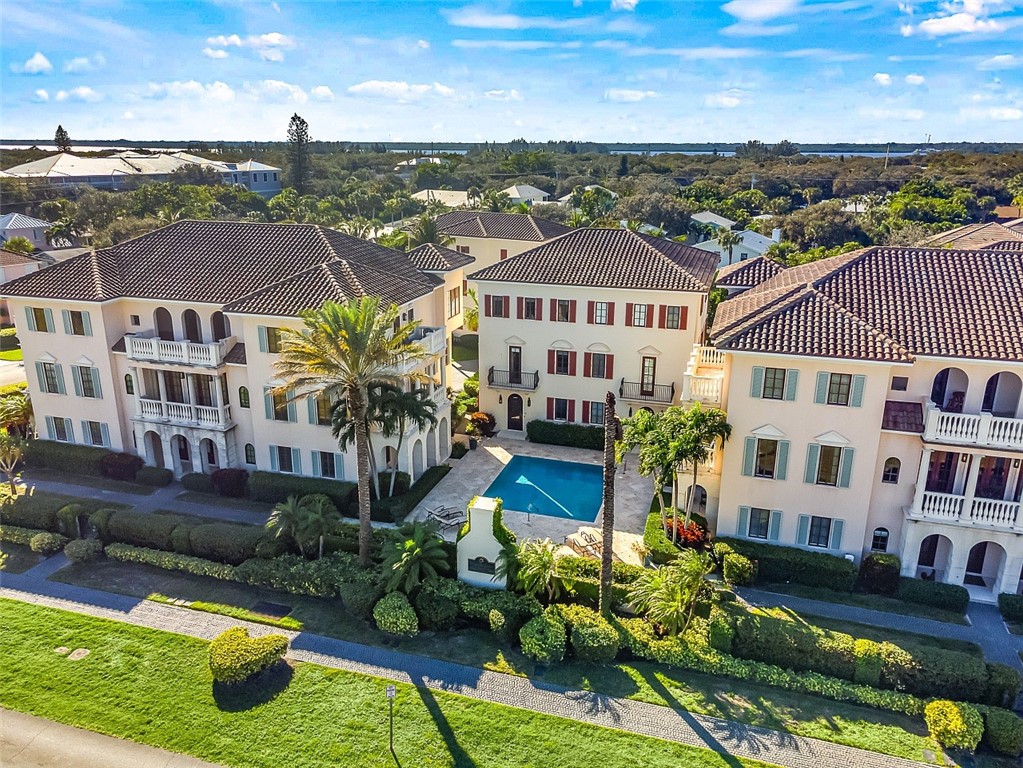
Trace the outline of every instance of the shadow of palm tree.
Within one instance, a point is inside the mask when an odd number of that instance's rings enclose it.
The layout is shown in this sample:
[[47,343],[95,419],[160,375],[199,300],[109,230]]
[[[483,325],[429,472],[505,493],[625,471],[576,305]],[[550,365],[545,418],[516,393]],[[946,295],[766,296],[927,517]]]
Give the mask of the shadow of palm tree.
[[213,697],[220,710],[230,712],[245,711],[272,701],[288,687],[293,675],[292,667],[285,661],[281,661],[246,681],[238,684],[213,683]]
[[587,715],[598,715],[607,714],[615,724],[619,723],[621,719],[620,708],[613,697],[604,694],[588,691],[570,691],[565,694],[568,699],[584,704]]
[[435,697],[430,689],[425,687],[427,680],[423,677],[416,689],[422,701],[434,722],[444,742],[456,768],[475,768],[476,763],[460,745],[454,732],[443,713]]

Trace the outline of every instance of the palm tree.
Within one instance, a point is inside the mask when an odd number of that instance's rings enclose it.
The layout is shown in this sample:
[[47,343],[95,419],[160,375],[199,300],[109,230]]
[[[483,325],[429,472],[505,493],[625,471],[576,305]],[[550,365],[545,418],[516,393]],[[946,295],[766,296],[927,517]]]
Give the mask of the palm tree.
[[536,596],[544,592],[549,603],[561,595],[565,586],[558,572],[559,546],[548,538],[542,539],[527,540],[520,545],[517,557],[518,563],[518,571],[516,575],[518,586],[527,594]]
[[480,206],[482,210],[496,212],[503,212],[509,206],[510,198],[506,193],[492,189],[486,191],[483,195],[480,202]]
[[662,489],[668,481],[668,474],[665,469],[666,465],[663,455],[663,445],[652,438],[658,432],[661,415],[642,408],[635,416],[622,420],[622,434],[616,444],[616,460],[621,463],[628,452],[636,448],[640,449],[638,470],[641,475],[652,477],[655,497],[658,501],[661,514],[662,527],[666,529],[666,510]]
[[51,227],[45,231],[45,238],[47,243],[51,245],[65,246],[69,246],[73,245],[74,240],[80,233],[74,219],[70,217],[63,217],[53,223]]
[[341,519],[341,515],[329,497],[321,494],[314,494],[303,498],[303,506],[304,516],[300,524],[299,535],[308,541],[318,541],[318,559],[322,559],[325,536],[334,530]]
[[398,529],[390,547],[387,551],[382,565],[384,572],[390,574],[385,586],[387,592],[401,591],[407,595],[413,592],[422,584],[436,584],[440,573],[448,569],[448,558],[435,524],[417,522],[404,525]]
[[477,290],[470,288],[466,290],[465,296],[468,300],[463,309],[464,324],[466,329],[473,332],[478,332],[479,304]]
[[[384,408],[385,401],[401,391],[400,387],[387,383],[380,383],[370,388],[366,418],[367,436],[369,448],[369,463],[373,495],[378,499],[382,498],[379,482],[379,475],[376,458],[377,452],[373,443],[373,435],[374,427],[386,436],[393,434],[396,428],[395,412]],[[331,410],[332,433],[343,452],[355,443],[356,437],[355,423],[351,420],[351,410],[343,400],[334,404]]]
[[[437,404],[432,398],[428,389],[423,387],[418,387],[409,391],[399,390],[389,390],[384,396],[381,403],[381,410],[390,414],[394,429],[389,433],[385,431],[385,436],[397,435],[396,455],[400,456],[405,432],[410,424],[415,425],[420,432],[436,426],[438,422],[435,415]],[[388,496],[393,496],[397,474],[397,466],[391,472]]]
[[16,498],[17,494],[16,480],[27,443],[23,439],[9,433],[0,433],[0,469],[6,476],[9,483],[11,496]]
[[292,388],[303,397],[322,395],[347,408],[347,419],[354,424],[357,461],[360,529],[359,538],[359,560],[366,567],[370,566],[372,540],[369,453],[370,449],[367,417],[370,387],[382,384],[400,385],[412,376],[397,373],[397,365],[425,357],[423,348],[410,340],[417,323],[399,324],[399,310],[397,306],[382,307],[378,297],[362,297],[340,304],[329,300],[316,310],[305,310],[301,315],[305,328],[301,330],[281,329],[281,352],[274,365],[275,373],[286,382],[284,389]]
[[603,478],[602,540],[599,597],[599,609],[604,616],[610,616],[611,607],[614,518],[616,455],[615,447],[619,425],[615,412],[615,396],[609,391],[605,398],[604,425]]
[[4,425],[8,431],[13,431],[26,438],[34,431],[32,427],[33,421],[33,409],[29,396],[23,392],[0,399],[0,424]]
[[639,611],[670,634],[677,634],[684,631],[692,619],[706,574],[710,571],[709,558],[704,554],[688,548],[673,563],[646,572],[636,581],[628,597],[630,603]]
[[684,415],[685,452],[687,462],[693,469],[693,482],[687,505],[684,525],[688,526],[696,501],[696,492],[700,465],[705,463],[713,453],[719,440],[723,443],[729,439],[732,429],[731,425],[727,422],[727,414],[722,410],[713,408],[705,410],[697,402]]
[[436,219],[426,215],[422,215],[417,221],[415,225],[409,233],[408,245],[411,250],[423,244],[431,243],[443,246],[449,245],[452,241],[451,237],[443,233],[438,229]]
[[306,516],[307,510],[306,497],[300,499],[292,494],[285,502],[280,502],[273,507],[265,527],[279,539],[289,539],[297,545],[301,554],[305,556],[301,532]]
[[719,247],[727,251],[728,257],[728,264],[733,263],[733,250],[736,245],[740,245],[743,241],[741,233],[736,232],[728,229],[722,229],[717,239]]

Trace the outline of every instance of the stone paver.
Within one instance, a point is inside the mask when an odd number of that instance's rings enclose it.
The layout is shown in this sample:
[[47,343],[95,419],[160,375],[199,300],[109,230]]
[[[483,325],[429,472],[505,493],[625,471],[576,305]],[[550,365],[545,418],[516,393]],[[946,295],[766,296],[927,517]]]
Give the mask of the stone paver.
[[209,640],[231,626],[245,625],[254,636],[280,631],[291,639],[290,658],[496,703],[713,750],[721,754],[753,758],[788,768],[817,768],[844,764],[861,768],[920,768],[921,763],[665,707],[547,684],[543,682],[381,648],[362,645],[308,633],[287,632],[262,625],[75,586],[45,581],[32,572],[4,577],[0,596]]

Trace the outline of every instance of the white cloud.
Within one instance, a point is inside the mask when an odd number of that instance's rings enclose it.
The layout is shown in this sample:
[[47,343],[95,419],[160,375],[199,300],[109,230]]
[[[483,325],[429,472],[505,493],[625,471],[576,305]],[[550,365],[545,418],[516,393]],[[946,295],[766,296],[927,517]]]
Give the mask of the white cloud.
[[604,91],[604,98],[606,101],[626,103],[632,103],[659,97],[660,93],[650,90],[642,90],[611,88]]
[[[207,38],[207,45],[222,49],[229,47],[243,47],[253,49],[263,61],[280,62],[284,60],[284,51],[296,47],[296,42],[294,38],[279,32],[271,32],[266,34],[248,36],[244,38],[236,34],[215,36]],[[226,52],[220,51],[225,55],[211,55],[205,51],[213,49],[204,49],[203,53],[211,58],[222,58],[226,57]]]
[[784,58],[809,58],[829,62],[844,62],[860,60],[866,58],[869,54],[861,53],[853,53],[837,51],[823,48],[805,48],[788,51],[781,54]]
[[106,59],[102,53],[97,53],[90,57],[79,57],[73,58],[64,62],[63,69],[64,73],[77,73],[90,72],[102,68],[106,63]]
[[540,16],[521,16],[513,14],[493,13],[481,8],[473,7],[462,7],[464,8],[441,11],[451,26],[481,29],[516,30],[535,29],[571,29],[589,25],[592,21],[585,19],[564,19]]
[[207,38],[207,43],[212,46],[227,47],[229,46],[242,47],[242,40],[238,35],[233,34],[228,36],[221,35]]
[[33,95],[33,101],[41,103],[49,102],[49,93],[44,89],[37,89]]
[[639,0],[611,0],[611,9],[618,11],[634,11],[637,5]]
[[989,19],[981,19],[968,13],[957,13],[949,16],[929,19],[919,24],[918,29],[925,34],[932,37],[956,34],[965,34],[991,32],[997,32],[1006,28],[1000,21]]
[[740,22],[729,26],[721,30],[721,34],[734,37],[765,37],[778,36],[794,32],[797,28],[796,24],[773,25],[767,25],[756,23]]
[[1023,56],[1018,56],[1010,54],[1001,54],[981,61],[978,65],[978,69],[986,71],[991,71],[1009,69],[1023,67]]
[[207,47],[202,49],[203,55],[211,59],[222,59],[226,58],[230,55],[226,50]]
[[570,43],[559,43],[550,41],[530,40],[481,40],[455,39],[450,44],[455,48],[466,49],[518,51],[532,51],[568,47],[574,45]]
[[915,26],[907,24],[902,27],[903,36],[909,36],[918,32],[930,37],[977,35],[1002,32],[1012,26],[1018,26],[1023,20],[1017,17],[999,19],[989,18],[992,12],[997,13],[1013,6],[1003,0],[947,0],[939,4],[939,11]]
[[300,86],[275,79],[268,79],[251,84],[246,82],[245,87],[247,92],[261,100],[269,102],[289,102],[300,104],[307,102],[308,96]]
[[972,120],[984,121],[989,120],[1002,122],[1023,120],[1023,109],[1012,107],[989,107],[987,108],[962,108],[959,113],[961,117]]
[[352,95],[406,102],[430,95],[438,95],[448,97],[455,95],[454,89],[436,82],[432,84],[423,84],[409,83],[405,81],[392,81],[370,80],[348,87],[347,92]]
[[501,101],[521,101],[523,96],[515,89],[505,90],[504,88],[499,90],[490,90],[485,92],[485,97],[492,100]]
[[321,101],[334,101],[334,95],[332,91],[327,85],[314,86],[310,91],[310,94],[314,100]]
[[232,88],[225,83],[220,81],[204,84],[194,80],[187,81],[149,82],[146,89],[142,94],[143,98],[162,99],[168,98],[183,99],[199,99],[215,102],[230,102],[236,97]]
[[873,120],[882,121],[896,121],[913,122],[922,120],[926,114],[921,109],[904,109],[882,108],[867,107],[859,110],[859,114],[863,117]]
[[733,0],[722,5],[722,10],[734,17],[746,21],[761,22],[789,15],[799,7],[800,0]]
[[742,103],[740,97],[741,93],[735,89],[731,89],[727,91],[711,94],[704,97],[704,103],[706,107],[717,109],[729,109],[737,107]]
[[908,85],[915,86],[919,86],[925,84],[925,77],[921,75],[913,73],[906,76],[905,81]]
[[16,73],[31,74],[51,74],[54,68],[50,62],[41,52],[37,51],[27,60],[22,64],[11,63],[10,67],[11,71]]
[[284,53],[278,48],[265,48],[259,50],[258,54],[261,59],[265,61],[280,62],[284,60]]
[[132,120],[136,117],[133,112],[129,110],[122,113],[121,118],[125,120]]
[[57,102],[72,101],[77,101],[89,103],[94,103],[103,99],[102,95],[98,93],[90,87],[86,86],[82,86],[67,90],[61,90],[57,92],[55,98]]
[[879,85],[883,87],[889,87],[892,83],[892,78],[890,74],[878,72],[873,75],[873,81]]

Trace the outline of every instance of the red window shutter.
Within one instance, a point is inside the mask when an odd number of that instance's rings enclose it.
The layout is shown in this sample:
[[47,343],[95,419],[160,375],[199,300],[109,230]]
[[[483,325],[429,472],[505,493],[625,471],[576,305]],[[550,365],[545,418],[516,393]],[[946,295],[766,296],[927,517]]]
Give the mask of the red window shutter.
[[567,405],[567,422],[575,422],[575,403],[574,399],[569,399]]
[[595,301],[587,301],[587,324],[594,324],[595,306]]
[[500,260],[504,260],[508,258],[508,253],[507,249],[500,249]]
[[582,403],[582,423],[588,424],[590,420],[590,401],[585,401],[585,399]]
[[548,374],[554,374],[556,367],[556,351],[552,349],[548,349]]
[[653,327],[653,315],[655,304],[647,304],[646,323],[646,327],[651,328]]
[[543,319],[542,307],[543,305],[542,298],[535,298],[536,306],[536,320],[539,321]]
[[569,305],[569,322],[574,323],[576,322],[576,316],[577,300],[570,300]]
[[576,366],[577,354],[574,350],[568,353],[569,359],[569,376],[576,376]]
[[520,296],[521,297],[517,297],[516,303],[517,309],[517,319],[522,320],[523,316],[524,298]]
[[688,312],[688,306],[683,305],[681,308],[680,317],[680,330],[687,330]]
[[554,398],[548,397],[547,400],[547,420],[553,420],[554,416]]
[[633,323],[633,308],[635,306],[631,303],[626,303],[626,311],[625,324],[627,327],[631,327]]
[[666,317],[667,305],[659,305],[658,320],[658,328],[662,329],[666,328]]
[[492,296],[488,294],[484,296],[485,312],[485,316],[488,317],[492,316]]
[[608,302],[607,315],[607,325],[611,326],[614,325],[614,316],[615,302]]
[[557,313],[557,299],[551,297],[550,302],[550,317],[551,321],[557,321],[558,316]]
[[590,377],[592,368],[592,353],[588,352],[585,352],[584,355],[583,377]]
[[503,304],[503,318],[510,318],[510,296],[506,295],[505,294]]
[[613,379],[614,355],[612,354],[606,355],[605,379]]

